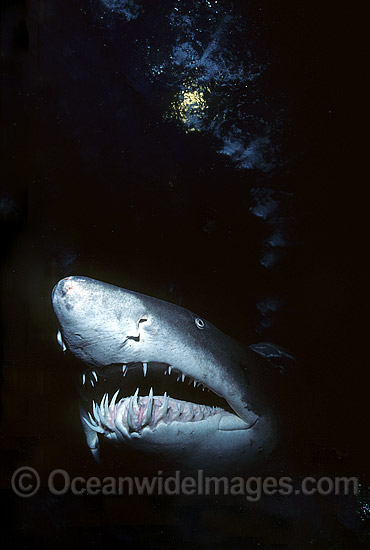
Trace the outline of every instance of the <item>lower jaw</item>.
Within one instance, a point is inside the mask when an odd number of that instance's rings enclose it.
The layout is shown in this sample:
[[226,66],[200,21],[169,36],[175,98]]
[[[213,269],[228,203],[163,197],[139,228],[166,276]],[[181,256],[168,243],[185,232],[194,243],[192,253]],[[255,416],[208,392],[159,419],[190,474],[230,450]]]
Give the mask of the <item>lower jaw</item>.
[[[129,450],[157,457],[162,456],[164,464],[174,460],[185,466],[184,457],[186,457],[186,465],[202,467],[220,459],[221,455],[230,449],[231,453],[244,453],[253,442],[252,437],[254,431],[237,416],[221,409],[213,408],[160,396],[123,398],[117,404],[109,405],[103,398],[101,406],[95,405],[94,413],[99,420],[94,431],[100,442],[105,442],[125,453]],[[145,415],[150,402],[152,415],[149,420]],[[90,414],[89,419],[90,431],[93,419]],[[167,408],[167,415],[163,414],[165,404]]]
[[259,425],[254,429],[248,429],[235,431],[223,431],[219,429],[220,419],[233,415],[226,413],[219,413],[200,421],[186,422],[176,421],[166,424],[160,421],[154,430],[147,426],[138,431],[129,432],[124,429],[96,434],[99,441],[99,460],[100,466],[107,475],[132,475],[156,475],[158,471],[171,472],[178,470],[184,475],[191,475],[200,470],[213,475],[225,475],[238,471],[250,471],[268,456],[271,450],[271,445],[265,441],[261,444],[265,437],[264,430],[260,431]]
[[191,424],[195,430],[199,423],[205,422],[213,417],[225,415],[229,417],[235,417],[219,407],[212,407],[179,400],[166,396],[154,396],[151,392],[148,396],[140,397],[136,394],[128,398],[121,399],[117,404],[113,397],[109,404],[107,394],[103,398],[100,405],[93,403],[93,413],[85,417],[85,421],[93,430],[110,438],[116,437],[133,438],[140,436],[144,429],[154,431],[161,425],[170,427],[175,424],[181,426]]

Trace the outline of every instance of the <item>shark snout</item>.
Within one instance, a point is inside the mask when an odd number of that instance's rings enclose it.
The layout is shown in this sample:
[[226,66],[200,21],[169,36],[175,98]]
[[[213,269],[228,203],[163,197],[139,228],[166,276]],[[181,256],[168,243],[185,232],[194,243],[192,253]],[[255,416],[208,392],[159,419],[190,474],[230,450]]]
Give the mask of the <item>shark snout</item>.
[[86,278],[81,277],[69,276],[59,281],[55,286],[52,292],[52,299],[64,299],[67,295],[70,296],[80,289],[81,291],[81,286],[86,282]]
[[71,277],[67,277],[59,281],[54,287],[52,293],[52,300],[54,304],[57,300],[62,300],[66,297],[68,292],[72,289],[73,285],[73,282]]
[[87,303],[91,295],[91,282],[89,285],[89,279],[84,277],[76,276],[69,276],[59,281],[55,286],[52,292],[52,301],[55,309],[66,310],[71,311],[78,304]]

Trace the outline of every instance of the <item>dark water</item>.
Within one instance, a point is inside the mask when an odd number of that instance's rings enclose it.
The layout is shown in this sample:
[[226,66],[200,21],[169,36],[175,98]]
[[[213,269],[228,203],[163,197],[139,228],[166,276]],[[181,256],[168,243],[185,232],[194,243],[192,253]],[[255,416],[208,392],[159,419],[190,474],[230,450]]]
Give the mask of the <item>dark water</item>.
[[[89,544],[98,548],[120,543],[182,548],[190,545],[238,548],[352,548],[366,542],[368,462],[366,360],[360,336],[363,289],[357,215],[351,204],[356,181],[349,142],[351,97],[343,77],[343,68],[352,65],[352,55],[339,36],[340,15],[329,7],[289,1],[277,7],[274,2],[186,1],[17,1],[2,4],[2,133],[1,190],[2,411],[0,450],[3,500],[8,503],[2,533],[5,547]],[[55,338],[57,327],[51,308],[51,290],[60,277],[81,274],[172,301],[198,313],[246,344],[269,339],[286,347],[298,358],[300,387],[299,434],[278,466],[305,474],[358,476],[366,489],[360,499],[276,500],[255,507],[243,501],[84,497],[52,497],[45,489],[31,500],[20,500],[8,489],[13,470],[27,463],[45,476],[57,467],[81,476],[97,471],[83,444],[73,384]]]

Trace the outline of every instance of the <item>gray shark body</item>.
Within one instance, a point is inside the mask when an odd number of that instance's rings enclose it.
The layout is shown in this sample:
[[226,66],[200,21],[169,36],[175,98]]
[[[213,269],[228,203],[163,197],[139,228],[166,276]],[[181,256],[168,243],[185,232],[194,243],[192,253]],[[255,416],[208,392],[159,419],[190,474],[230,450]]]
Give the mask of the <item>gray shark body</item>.
[[109,442],[115,447],[149,455],[172,464],[185,464],[189,467],[218,467],[223,470],[233,465],[241,465],[247,470],[268,457],[278,440],[279,430],[277,419],[280,372],[261,356],[279,355],[280,351],[275,346],[268,344],[257,345],[254,350],[242,345],[199,316],[174,304],[85,277],[74,276],[63,279],[54,287],[52,301],[59,325],[58,343],[78,360],[76,379],[80,394],[80,412],[87,443],[96,460],[100,460],[101,442]]

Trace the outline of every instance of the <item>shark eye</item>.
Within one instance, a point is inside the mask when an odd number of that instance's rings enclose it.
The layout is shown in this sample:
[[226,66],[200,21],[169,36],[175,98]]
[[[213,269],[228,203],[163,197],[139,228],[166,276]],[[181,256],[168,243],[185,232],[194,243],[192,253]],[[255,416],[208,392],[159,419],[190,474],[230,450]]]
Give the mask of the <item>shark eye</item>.
[[205,325],[204,321],[200,318],[196,318],[195,321],[195,325],[196,323],[197,328],[202,329],[204,329]]

